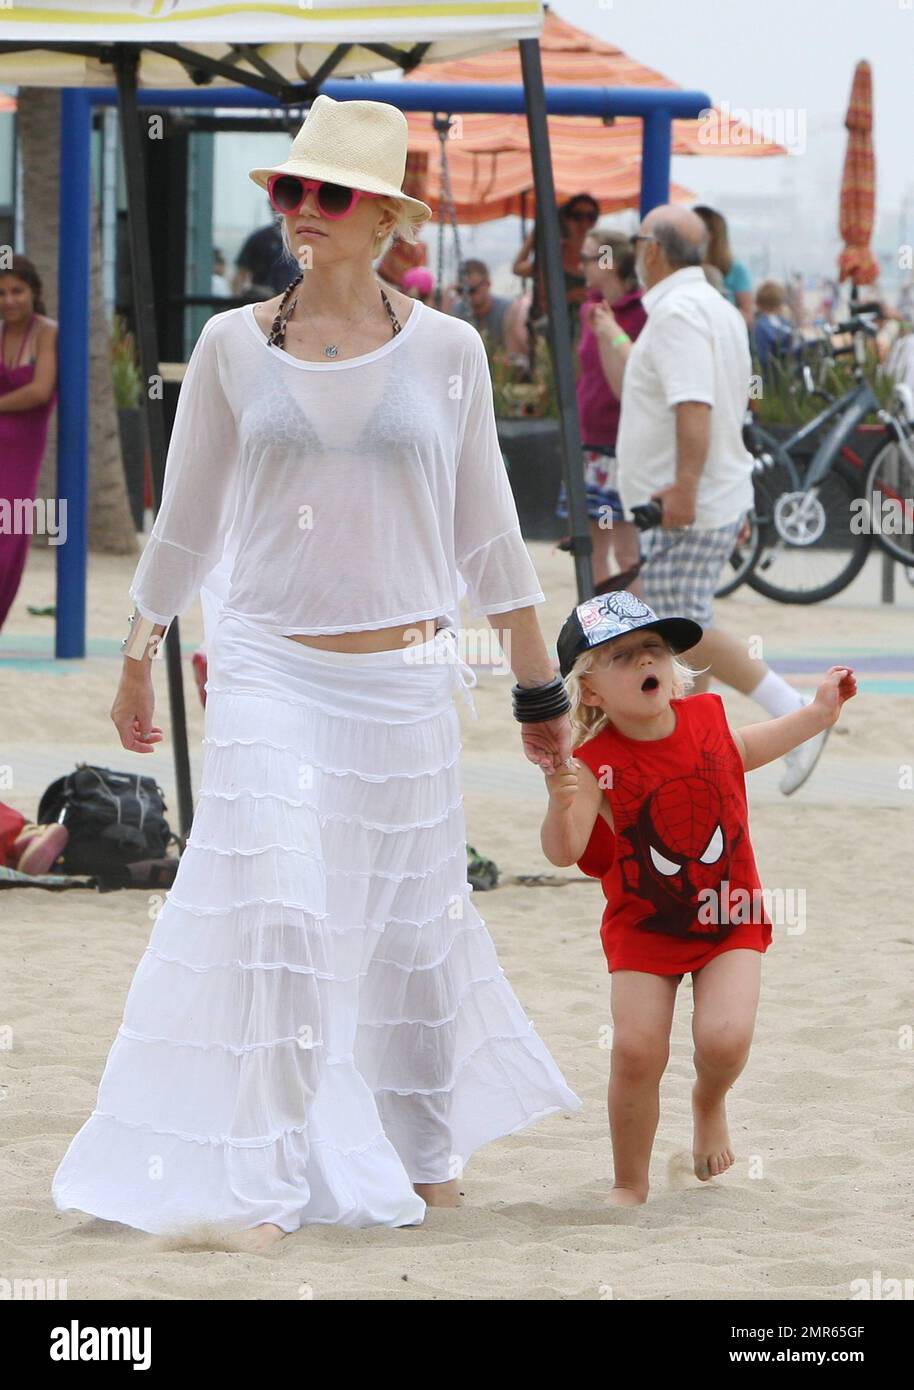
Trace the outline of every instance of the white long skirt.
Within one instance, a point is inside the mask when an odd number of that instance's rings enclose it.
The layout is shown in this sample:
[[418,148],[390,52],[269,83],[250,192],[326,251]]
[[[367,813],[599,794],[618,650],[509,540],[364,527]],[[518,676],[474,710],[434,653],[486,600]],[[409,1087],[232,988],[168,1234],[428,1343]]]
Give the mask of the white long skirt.
[[508,984],[467,880],[465,824],[460,783],[460,723],[453,693],[466,686],[453,628],[443,627],[423,646],[368,653],[321,651],[222,613],[209,654],[202,785],[190,837],[128,994],[123,1021],[107,1058],[95,1109],[70,1144],[51,1184],[54,1204],[158,1234],[182,1234],[205,1222],[236,1230],[271,1221],[289,1232],[308,1222],[398,1226],[422,1222],[425,1205],[412,1186],[458,1178],[473,1151],[552,1112],[581,1107]]

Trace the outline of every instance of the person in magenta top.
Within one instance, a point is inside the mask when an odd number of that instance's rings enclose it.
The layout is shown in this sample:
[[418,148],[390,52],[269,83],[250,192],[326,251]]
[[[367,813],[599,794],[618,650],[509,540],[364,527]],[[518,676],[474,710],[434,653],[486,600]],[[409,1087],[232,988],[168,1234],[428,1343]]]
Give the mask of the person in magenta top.
[[661,617],[628,590],[599,595],[576,606],[559,632],[556,651],[571,703],[573,755],[565,767],[546,775],[549,804],[541,829],[542,851],[555,866],[576,865],[601,880],[606,900],[600,934],[611,978],[612,1047],[608,1102],[614,1165],[613,1205],[636,1205],[648,1200],[650,1159],[659,1116],[659,1086],[668,1061],[670,1032],[678,986],[686,973],[692,976],[695,1082],[692,1090],[694,1174],[703,1181],[723,1174],[734,1162],[726,1114],[726,1096],[748,1060],[759,995],[762,956],[772,942],[772,919],[795,934],[804,930],[802,898],[799,916],[782,888],[774,890],[770,917],[750,838],[744,775],[837,723],[844,702],[856,694],[856,679],[850,667],[833,666],[823,675],[812,704],[780,717],[732,730],[718,693],[690,693],[697,673],[688,661],[704,630],[688,616]]
[[[635,271],[635,256],[629,238],[617,232],[592,232],[586,237],[582,257],[588,284],[587,296],[580,306],[579,373],[577,385],[577,400],[593,552],[592,561],[595,586],[610,576],[613,557],[618,572],[636,565],[640,553],[636,526],[625,519],[617,488],[616,440],[619,427],[621,378],[625,363],[613,349],[615,339],[629,343],[637,337],[646,321]],[[556,511],[557,517],[568,519],[567,491],[563,480]]]
[[0,629],[16,596],[26,562],[33,525],[25,526],[26,506],[34,502],[47,436],[50,415],[57,398],[57,323],[45,315],[40,276],[32,262],[23,256],[14,255],[11,267],[0,272]]

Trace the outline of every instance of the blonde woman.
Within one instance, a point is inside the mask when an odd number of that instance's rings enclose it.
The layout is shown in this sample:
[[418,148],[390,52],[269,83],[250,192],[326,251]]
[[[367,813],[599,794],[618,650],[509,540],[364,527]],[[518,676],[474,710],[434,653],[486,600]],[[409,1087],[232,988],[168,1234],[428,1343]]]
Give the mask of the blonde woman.
[[458,1205],[462,1167],[478,1147],[554,1111],[580,1107],[505,978],[467,882],[456,695],[474,678],[455,650],[459,577],[476,611],[504,638],[517,680],[512,696],[528,759],[552,768],[571,753],[567,695],[554,672],[532,607],[544,599],[520,531],[498,444],[485,354],[476,330],[378,282],[372,267],[393,232],[412,240],[431,210],[402,193],[407,121],[392,105],[317,96],[284,164],[250,172],[268,192],[303,272],[281,297],[218,314],[206,323],[187,367],[170,442],[164,499],[129,593],[137,605],[113,714],[124,748],[149,753],[157,742],[148,646],[229,556],[231,572],[209,650],[202,789],[188,845],[135,977],[92,1115],[72,1142],[53,1182],[55,1203],[154,1232],[181,1232],[210,1222],[258,1249],[307,1223],[416,1225],[429,1205]]

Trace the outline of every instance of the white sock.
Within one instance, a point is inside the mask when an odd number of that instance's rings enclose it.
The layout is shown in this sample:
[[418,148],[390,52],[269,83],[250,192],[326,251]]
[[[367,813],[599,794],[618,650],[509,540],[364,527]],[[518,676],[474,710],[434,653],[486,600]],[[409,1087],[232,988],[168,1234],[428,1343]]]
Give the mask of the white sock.
[[750,692],[749,698],[761,705],[771,717],[778,717],[792,712],[804,706],[805,702],[801,693],[791,686],[773,670],[769,670],[754,690]]

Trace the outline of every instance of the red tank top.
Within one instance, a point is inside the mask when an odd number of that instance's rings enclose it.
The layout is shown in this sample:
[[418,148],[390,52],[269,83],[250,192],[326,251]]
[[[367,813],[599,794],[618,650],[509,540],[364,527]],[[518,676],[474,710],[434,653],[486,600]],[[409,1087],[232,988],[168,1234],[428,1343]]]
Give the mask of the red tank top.
[[628,968],[668,974],[697,970],[720,949],[743,945],[764,950],[771,941],[771,923],[765,906],[750,838],[743,761],[730,731],[721,697],[711,692],[670,700],[677,722],[672,734],[657,740],[635,740],[610,727],[579,745],[573,753],[600,781],[613,813],[614,832],[599,814],[587,846],[577,864],[586,875],[601,878],[606,904],[600,930],[610,970]]

